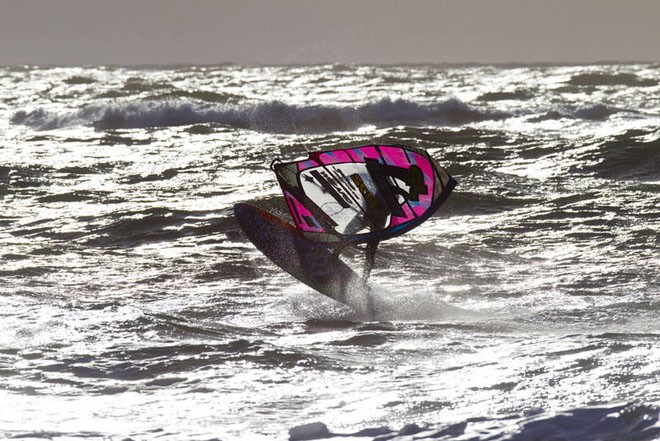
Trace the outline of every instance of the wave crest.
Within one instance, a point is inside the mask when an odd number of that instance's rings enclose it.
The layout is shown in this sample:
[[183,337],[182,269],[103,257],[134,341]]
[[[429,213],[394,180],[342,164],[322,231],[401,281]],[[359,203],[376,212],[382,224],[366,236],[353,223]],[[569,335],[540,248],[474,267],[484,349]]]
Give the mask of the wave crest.
[[422,104],[406,100],[385,98],[378,101],[356,107],[319,105],[298,106],[276,101],[245,105],[208,105],[186,101],[171,101],[105,104],[97,104],[86,106],[77,111],[62,115],[54,114],[41,108],[31,111],[17,111],[11,119],[11,123],[26,125],[39,130],[49,130],[78,125],[90,125],[100,130],[176,126],[206,123],[213,123],[264,132],[281,133],[306,133],[354,130],[365,125],[384,127],[396,125],[458,125],[486,120],[503,119],[512,116],[507,112],[476,109],[457,99],[451,99],[431,104]]
[[544,114],[529,118],[528,121],[533,122],[539,122],[547,120],[564,119],[562,118],[598,121],[602,121],[607,119],[613,114],[621,112],[632,112],[632,111],[613,107],[602,104],[595,104],[579,107],[570,107],[548,111]]

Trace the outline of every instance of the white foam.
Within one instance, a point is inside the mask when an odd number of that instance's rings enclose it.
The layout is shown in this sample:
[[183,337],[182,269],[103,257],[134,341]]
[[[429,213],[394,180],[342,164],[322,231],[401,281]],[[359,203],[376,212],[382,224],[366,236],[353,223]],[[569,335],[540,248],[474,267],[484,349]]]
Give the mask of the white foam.
[[380,321],[437,321],[457,319],[471,319],[479,316],[479,313],[454,306],[442,300],[436,292],[417,291],[413,293],[392,291],[375,285],[370,285],[371,290],[361,290],[351,289],[346,306],[314,292],[301,292],[290,295],[291,306],[295,315],[308,319],[327,320]]

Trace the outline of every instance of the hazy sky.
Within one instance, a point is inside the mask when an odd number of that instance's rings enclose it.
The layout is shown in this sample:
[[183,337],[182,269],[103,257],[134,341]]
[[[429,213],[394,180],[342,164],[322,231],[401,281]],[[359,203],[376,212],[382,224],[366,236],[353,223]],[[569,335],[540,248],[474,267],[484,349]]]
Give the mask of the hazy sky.
[[660,61],[660,0],[325,0],[216,0],[0,0],[0,65],[28,64],[112,64],[217,63],[226,62],[271,64],[337,62],[396,63],[403,62],[587,62],[607,60],[620,61]]

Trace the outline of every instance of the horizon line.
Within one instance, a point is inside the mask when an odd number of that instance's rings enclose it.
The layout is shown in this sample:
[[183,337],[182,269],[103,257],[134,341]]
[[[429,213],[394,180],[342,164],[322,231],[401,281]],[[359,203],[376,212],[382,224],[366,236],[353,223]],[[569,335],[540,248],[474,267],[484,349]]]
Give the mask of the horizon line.
[[419,62],[386,62],[382,63],[366,62],[339,62],[335,61],[315,62],[270,63],[252,62],[238,62],[230,61],[193,63],[188,62],[138,63],[82,63],[78,64],[70,63],[16,63],[0,64],[0,68],[18,69],[23,68],[125,68],[147,69],[168,68],[212,68],[229,66],[244,67],[286,67],[339,66],[351,67],[355,66],[376,67],[403,67],[408,66],[412,67],[421,66],[446,67],[483,67],[487,66],[500,67],[545,67],[556,66],[561,67],[599,65],[613,65],[660,64],[660,60],[600,60],[598,61],[513,61],[491,62],[474,61],[458,62],[433,62],[429,61]]

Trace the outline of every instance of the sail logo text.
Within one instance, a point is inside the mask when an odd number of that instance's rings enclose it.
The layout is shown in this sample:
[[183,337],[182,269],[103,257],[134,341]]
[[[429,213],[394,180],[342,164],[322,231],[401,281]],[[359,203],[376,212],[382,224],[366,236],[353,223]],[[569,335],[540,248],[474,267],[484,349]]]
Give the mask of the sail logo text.
[[375,197],[368,189],[364,183],[361,177],[357,174],[351,174],[351,178],[354,183],[367,202],[367,205],[371,208],[377,208],[378,203]]

